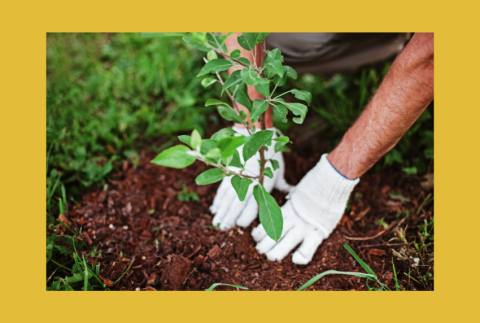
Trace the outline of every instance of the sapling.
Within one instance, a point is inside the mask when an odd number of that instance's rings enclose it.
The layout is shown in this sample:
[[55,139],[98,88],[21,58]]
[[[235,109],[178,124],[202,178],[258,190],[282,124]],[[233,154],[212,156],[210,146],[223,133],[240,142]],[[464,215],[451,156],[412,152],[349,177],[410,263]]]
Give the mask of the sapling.
[[[222,180],[227,176],[231,176],[231,183],[241,202],[245,199],[249,187],[254,184],[253,195],[259,207],[259,219],[269,237],[276,241],[280,239],[283,229],[283,219],[281,210],[274,198],[263,187],[264,176],[273,177],[273,173],[279,166],[278,160],[265,158],[265,151],[272,148],[275,153],[281,152],[290,141],[288,137],[280,134],[274,139],[274,130],[267,130],[265,124],[265,113],[269,107],[272,107],[274,115],[283,122],[287,122],[288,110],[294,115],[293,122],[302,124],[307,112],[307,104],[285,102],[282,96],[291,93],[298,99],[310,104],[312,97],[309,92],[293,89],[279,94],[275,93],[277,87],[285,85],[287,78],[297,79],[297,74],[293,68],[283,65],[284,59],[279,49],[266,50],[265,38],[269,33],[244,33],[237,38],[239,45],[252,53],[254,63],[243,57],[238,49],[229,52],[225,44],[226,35],[216,35],[212,33],[192,33],[182,35],[185,42],[206,53],[205,64],[196,77],[207,76],[200,82],[205,89],[218,81],[221,85],[221,96],[226,95],[230,103],[212,98],[206,101],[205,106],[216,106],[220,116],[229,121],[244,125],[250,136],[242,136],[230,128],[224,128],[212,135],[210,139],[204,139],[196,129],[188,136],[179,136],[180,140],[188,146],[179,145],[166,149],[153,159],[152,163],[163,166],[177,168],[184,168],[199,160],[212,167],[199,175],[196,179],[197,185],[208,185]],[[245,165],[248,160],[257,156],[258,151],[260,170],[259,174],[252,174],[245,169]],[[254,87],[263,97],[252,102],[247,94],[246,85]],[[219,73],[234,66],[240,66],[244,68],[233,72],[225,81]],[[246,113],[239,108],[239,103],[250,111],[249,121]],[[257,131],[253,124],[260,121],[261,129]],[[243,145],[242,158],[236,149]],[[241,170],[235,172],[232,167]]]

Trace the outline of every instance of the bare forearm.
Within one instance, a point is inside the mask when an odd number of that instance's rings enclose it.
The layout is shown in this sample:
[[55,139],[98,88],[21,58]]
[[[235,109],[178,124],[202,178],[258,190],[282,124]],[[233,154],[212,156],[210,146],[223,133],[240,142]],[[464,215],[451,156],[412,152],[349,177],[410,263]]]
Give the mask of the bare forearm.
[[341,142],[328,157],[331,164],[346,177],[351,179],[358,178],[371,168],[384,154],[391,150],[422,113],[433,99],[434,66],[433,57],[433,34],[415,34],[409,43],[395,60],[377,92],[373,97],[362,114],[352,127],[348,130]]
[[[238,44],[237,37],[242,35],[239,33],[230,35],[226,40],[225,43],[229,52],[230,52],[238,48],[241,52],[241,57],[247,58],[253,65],[254,59],[250,51],[244,49]],[[251,100],[260,99],[258,100],[264,99],[262,95],[252,86],[247,86],[248,94]],[[265,119],[267,128],[273,127],[273,124],[271,114],[272,113],[271,109],[267,109]],[[233,66],[228,71],[229,75],[235,71],[244,68],[240,66]],[[259,66],[260,64],[260,52],[261,51],[257,50],[258,54],[256,54],[256,65]],[[237,103],[238,107],[242,110],[246,112],[249,117],[250,113],[247,108]],[[254,124],[257,129],[261,127],[259,122]],[[243,128],[243,124],[236,124],[237,127]],[[250,120],[247,121],[250,123]]]

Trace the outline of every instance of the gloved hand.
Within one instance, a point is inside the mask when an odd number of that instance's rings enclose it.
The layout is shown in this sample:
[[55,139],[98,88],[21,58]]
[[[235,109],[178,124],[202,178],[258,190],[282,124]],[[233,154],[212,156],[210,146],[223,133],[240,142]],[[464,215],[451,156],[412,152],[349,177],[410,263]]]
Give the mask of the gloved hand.
[[[258,207],[255,199],[253,195],[253,184],[251,184],[243,202],[239,200],[236,192],[231,184],[232,175],[223,179],[218,189],[212,205],[210,209],[215,216],[212,221],[214,226],[220,224],[219,228],[222,230],[228,230],[236,225],[246,227],[250,225],[255,219],[258,213]],[[274,171],[271,164],[268,160],[265,167],[270,167],[273,172],[273,178],[264,177],[264,186],[267,192],[271,192],[274,188],[284,191],[289,191],[291,186],[287,184],[284,178],[284,172],[285,168],[282,154],[279,152],[275,154],[274,149],[273,143],[265,153],[265,159],[273,158],[279,162],[279,168]],[[257,155],[249,159],[245,165],[246,174],[256,176],[260,173],[259,154],[257,151]],[[239,133],[240,135],[249,136],[247,129],[234,127],[232,129]],[[238,150],[242,164],[244,163],[242,152],[243,146],[239,146]],[[235,167],[230,167],[231,171],[238,172],[241,170]],[[278,137],[275,128],[270,128],[266,130],[275,130],[273,138]]]
[[305,264],[309,263],[321,242],[329,236],[340,220],[344,212],[351,192],[360,179],[350,180],[340,174],[330,163],[327,158],[327,154],[323,154],[319,163],[309,171],[296,187],[290,199],[282,208],[282,212],[284,219],[284,226],[281,238],[277,243],[268,236],[261,224],[252,230],[252,237],[258,242],[256,248],[261,253],[265,253],[269,260],[281,260],[302,241],[303,242],[293,255],[292,261],[297,264]]

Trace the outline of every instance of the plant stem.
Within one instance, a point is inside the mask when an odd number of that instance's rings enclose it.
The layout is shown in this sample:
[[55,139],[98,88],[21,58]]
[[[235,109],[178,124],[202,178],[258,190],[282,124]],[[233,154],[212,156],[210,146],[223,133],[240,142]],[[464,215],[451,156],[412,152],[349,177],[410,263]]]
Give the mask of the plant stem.
[[[259,182],[262,186],[263,185],[264,179],[264,174],[263,174],[265,167],[266,162],[265,157],[265,146],[262,146],[259,151],[260,155],[260,177]],[[260,48],[260,66],[263,67],[263,64],[266,56],[265,45],[265,40],[264,40],[258,45]],[[265,116],[266,112],[265,112],[260,115],[261,130],[266,130]],[[262,70],[260,77],[264,77],[263,72]]]
[[258,176],[251,176],[240,173],[236,173],[229,170],[222,165],[220,164],[216,164],[212,163],[202,156],[197,156],[197,160],[198,159],[206,164],[220,169],[226,173],[226,174],[243,177],[246,178],[254,179],[258,179],[260,177]]

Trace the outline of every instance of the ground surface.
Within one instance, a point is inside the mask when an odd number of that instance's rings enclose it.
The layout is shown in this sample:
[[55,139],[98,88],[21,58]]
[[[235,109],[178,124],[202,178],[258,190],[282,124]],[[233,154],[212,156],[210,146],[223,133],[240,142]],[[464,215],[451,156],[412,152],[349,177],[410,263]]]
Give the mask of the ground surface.
[[[124,277],[111,288],[115,290],[203,290],[215,283],[225,283],[245,286],[252,290],[295,290],[315,275],[328,270],[365,272],[362,268],[342,246],[347,242],[373,270],[382,282],[394,289],[392,261],[394,257],[400,286],[408,290],[433,289],[433,282],[418,281],[422,274],[433,272],[433,261],[423,267],[416,266],[408,247],[413,243],[404,244],[398,238],[398,230],[407,227],[406,233],[402,232],[408,238],[409,228],[415,228],[410,235],[416,235],[418,225],[431,218],[433,214],[433,205],[424,206],[416,215],[419,206],[429,192],[430,187],[423,185],[418,178],[406,177],[399,171],[387,170],[381,173],[367,173],[354,190],[349,207],[336,230],[323,242],[308,266],[293,265],[290,255],[280,262],[270,262],[255,250],[255,243],[250,234],[257,221],[245,229],[237,227],[225,232],[211,226],[212,216],[208,209],[212,202],[218,185],[197,186],[194,181],[196,176],[206,168],[199,161],[186,169],[172,169],[158,166],[148,163],[156,154],[143,151],[140,164],[137,168],[125,163],[124,171],[116,175],[119,180],[110,180],[107,189],[90,192],[67,214],[74,228],[83,231],[82,237],[89,246],[97,246],[102,253],[98,260],[101,265],[100,277],[108,285],[123,274],[134,257],[133,265]],[[294,185],[319,160],[320,154],[304,149],[299,153],[285,153],[287,180]],[[366,290],[365,280],[353,276],[327,275],[307,290]],[[199,195],[200,200],[187,202],[178,200],[178,195],[182,190],[184,184]],[[274,190],[273,194],[282,205],[285,201],[284,194]],[[406,257],[402,260],[392,254],[392,248]],[[408,272],[418,272],[416,281]],[[402,212],[412,210],[406,220]],[[217,290],[233,290],[229,287],[218,287]],[[426,250],[433,254],[433,244]],[[367,240],[350,240],[363,237]]]

